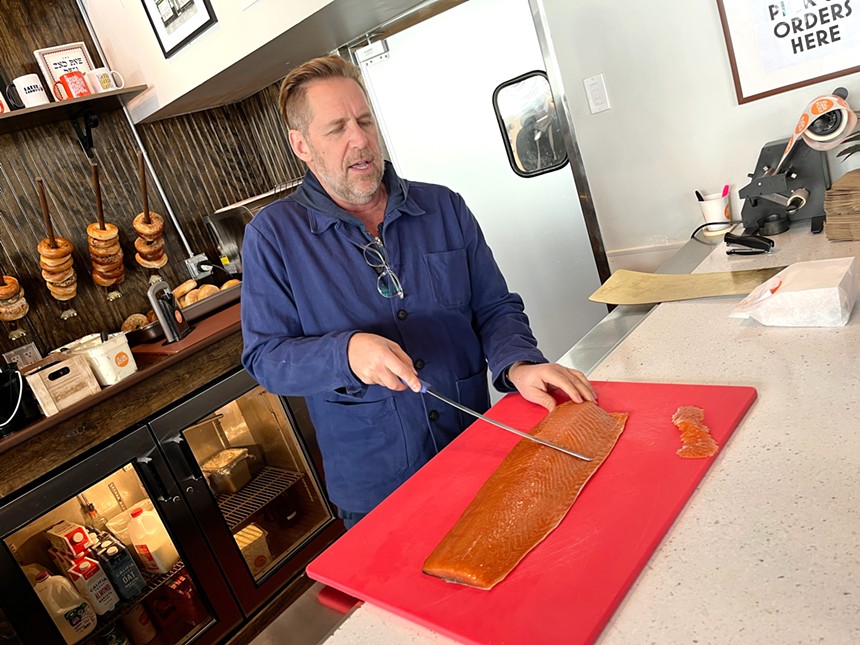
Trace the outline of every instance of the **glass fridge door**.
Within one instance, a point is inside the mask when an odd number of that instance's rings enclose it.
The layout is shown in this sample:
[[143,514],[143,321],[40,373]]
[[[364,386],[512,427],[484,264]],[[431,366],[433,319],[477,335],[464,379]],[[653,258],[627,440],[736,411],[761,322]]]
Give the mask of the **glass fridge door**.
[[322,491],[322,487],[301,435],[302,431],[284,400],[263,390],[243,369],[150,424],[159,440],[183,490],[220,562],[244,609],[251,611],[286,580],[296,574],[320,549],[307,548],[311,542],[318,543],[322,534],[328,534],[328,542],[341,531],[335,525],[335,517]]
[[0,644],[5,645],[23,645],[23,642],[18,635],[11,623],[6,616],[5,612],[0,609]]
[[[4,582],[0,603],[24,642],[107,643],[196,643],[214,642],[238,623],[241,615],[187,509],[147,429],[142,428],[0,509],[2,540],[0,547],[0,573]],[[4,623],[0,620],[0,634],[5,634]]]

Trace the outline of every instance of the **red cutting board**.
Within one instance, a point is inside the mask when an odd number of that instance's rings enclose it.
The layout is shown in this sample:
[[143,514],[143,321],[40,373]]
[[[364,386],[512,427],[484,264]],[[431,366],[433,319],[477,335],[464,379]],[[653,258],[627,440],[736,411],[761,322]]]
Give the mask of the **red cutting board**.
[[[757,397],[752,387],[611,382],[595,382],[600,406],[610,412],[630,412],[626,427],[610,456],[592,477],[560,525],[521,561],[508,577],[488,592],[446,582],[422,573],[422,563],[462,513],[478,489],[519,439],[480,420],[475,423],[365,518],[307,567],[308,576],[462,642],[495,644],[590,643],[595,640],[704,475],[721,454],[709,459],[683,459],[674,454],[680,446],[679,432],[670,419],[680,405],[695,405],[705,409],[705,421],[722,447]],[[532,428],[547,411],[510,394],[491,409],[488,416],[522,429]]]

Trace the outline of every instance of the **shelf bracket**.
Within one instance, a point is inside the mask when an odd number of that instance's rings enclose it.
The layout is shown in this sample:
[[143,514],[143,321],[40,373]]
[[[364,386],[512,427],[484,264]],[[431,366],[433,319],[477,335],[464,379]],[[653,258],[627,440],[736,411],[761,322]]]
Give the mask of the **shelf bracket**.
[[79,142],[89,158],[93,158],[93,143],[92,130],[99,125],[99,118],[97,114],[88,108],[85,108],[70,119],[77,135]]

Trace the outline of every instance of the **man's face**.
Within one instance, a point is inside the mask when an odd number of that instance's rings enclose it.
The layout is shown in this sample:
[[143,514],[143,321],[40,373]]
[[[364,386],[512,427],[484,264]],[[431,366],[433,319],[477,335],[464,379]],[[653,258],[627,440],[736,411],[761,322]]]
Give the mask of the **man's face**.
[[332,198],[347,205],[364,205],[371,201],[379,188],[383,174],[384,166],[380,151],[378,130],[363,91],[355,81],[345,78],[334,78],[315,81],[308,85],[306,97],[308,106],[309,120],[306,133],[290,129],[290,142],[297,156],[306,163]]

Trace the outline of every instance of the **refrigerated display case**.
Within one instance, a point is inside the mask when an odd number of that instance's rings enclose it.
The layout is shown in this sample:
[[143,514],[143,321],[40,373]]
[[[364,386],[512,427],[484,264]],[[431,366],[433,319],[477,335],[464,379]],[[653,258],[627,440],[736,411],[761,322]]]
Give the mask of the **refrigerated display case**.
[[[150,431],[144,426],[129,431],[5,504],[0,512],[0,600],[9,628],[1,621],[3,638],[9,633],[26,643],[100,643],[124,637],[133,643],[217,643],[241,623],[243,616]],[[148,533],[122,520],[129,515],[131,524],[146,517]],[[46,593],[44,586],[50,582],[57,593]]]
[[149,426],[162,449],[175,478],[243,611],[250,615],[288,581],[303,571],[308,562],[344,531],[323,493],[322,469],[313,430],[301,399],[287,399],[264,391],[244,369],[239,369],[150,421]]

